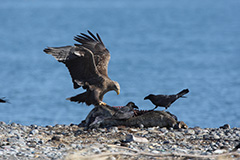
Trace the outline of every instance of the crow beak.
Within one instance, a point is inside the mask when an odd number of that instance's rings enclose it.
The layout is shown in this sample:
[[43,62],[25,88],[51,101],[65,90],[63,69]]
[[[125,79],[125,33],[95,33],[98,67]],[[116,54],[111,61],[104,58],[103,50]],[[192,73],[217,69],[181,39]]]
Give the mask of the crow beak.
[[139,109],[139,107],[135,105],[134,104],[133,108]]

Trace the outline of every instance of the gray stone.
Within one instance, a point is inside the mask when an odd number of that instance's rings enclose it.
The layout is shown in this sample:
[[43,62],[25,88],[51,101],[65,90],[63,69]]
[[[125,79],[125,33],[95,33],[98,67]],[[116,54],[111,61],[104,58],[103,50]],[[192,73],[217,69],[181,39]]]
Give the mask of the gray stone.
[[109,129],[111,130],[110,131],[113,133],[117,133],[118,131],[118,127],[113,127]]
[[70,145],[72,148],[76,148],[77,146],[77,144],[72,144]]
[[216,134],[214,134],[213,137],[215,139],[220,139],[220,137]]
[[212,152],[216,154],[221,154],[227,151],[218,149]]
[[190,134],[191,135],[195,134],[195,131],[192,129],[187,129],[185,132],[185,134]]
[[33,135],[38,134],[40,132],[36,129],[34,129],[29,132],[29,133]]
[[206,140],[210,139],[210,136],[208,135],[203,135],[203,139],[207,139]]
[[20,134],[18,130],[12,130],[8,133],[11,135],[21,136],[18,134]]
[[169,144],[171,142],[169,141],[164,141],[163,144]]
[[139,128],[144,128],[144,126],[145,125],[141,124],[140,123]]
[[29,127],[23,126],[20,128],[23,132],[27,132],[28,128]]
[[0,126],[6,126],[6,123],[2,121],[0,121]]
[[19,125],[17,124],[13,122],[14,123],[11,123],[12,128],[13,127],[17,127]]
[[164,133],[167,133],[168,132],[167,128],[163,127],[165,128],[161,128],[158,130]]
[[159,154],[161,152],[154,150],[150,152],[154,153],[152,154]]
[[155,127],[151,127],[146,130],[151,131],[155,130]]
[[111,156],[106,159],[108,160],[115,160],[117,159],[113,156]]
[[131,134],[128,134],[126,137],[126,141],[129,142],[133,142],[131,141],[142,143],[148,143],[149,142],[146,138],[142,137],[138,137]]
[[18,140],[18,138],[16,137],[9,137],[8,139],[7,137],[7,142],[12,143],[19,141]]
[[101,152],[102,151],[98,148],[92,148],[92,152],[96,154],[100,154]]
[[38,127],[39,126],[33,124],[29,127],[31,127],[31,129],[37,129]]
[[[98,128],[99,126],[103,127],[120,126],[135,127],[139,127],[140,124],[142,124],[146,127],[152,127],[156,126],[163,127],[171,127],[177,123],[177,122],[169,113],[162,111],[153,111],[145,112],[144,114],[139,111],[135,110],[140,114],[138,115],[125,120],[120,120],[115,118],[114,115],[119,110],[115,108],[107,105],[105,106],[95,106],[90,112],[84,122],[86,123],[79,125],[81,126],[85,126],[89,128],[96,127]],[[95,126],[96,122],[95,119],[99,118],[97,117],[101,117],[99,121],[98,119],[97,122],[99,122],[97,126]]]

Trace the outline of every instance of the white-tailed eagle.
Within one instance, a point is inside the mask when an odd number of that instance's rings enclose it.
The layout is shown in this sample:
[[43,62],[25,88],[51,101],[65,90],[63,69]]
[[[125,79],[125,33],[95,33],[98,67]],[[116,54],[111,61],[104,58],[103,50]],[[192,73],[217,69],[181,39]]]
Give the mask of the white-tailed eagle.
[[88,105],[103,105],[107,104],[102,101],[105,93],[112,90],[116,91],[118,95],[120,92],[120,86],[118,82],[111,80],[108,76],[108,64],[110,59],[110,55],[109,51],[105,48],[104,44],[98,34],[95,35],[88,31],[89,35],[81,33],[73,38],[79,43],[73,46],[53,47],[44,48],[44,52],[53,56],[57,60],[65,64],[69,71],[72,78],[73,85],[74,89],[81,87],[87,91],[72,97],[66,99],[80,103],[85,103]]

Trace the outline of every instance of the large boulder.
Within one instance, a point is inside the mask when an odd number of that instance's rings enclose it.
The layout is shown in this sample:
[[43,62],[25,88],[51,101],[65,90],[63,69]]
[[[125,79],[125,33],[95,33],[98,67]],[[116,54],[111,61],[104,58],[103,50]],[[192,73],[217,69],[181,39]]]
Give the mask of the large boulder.
[[117,126],[138,127],[143,127],[141,126],[148,127],[152,127],[156,126],[163,127],[168,127],[166,128],[173,127],[180,122],[177,121],[177,117],[169,112],[161,111],[143,111],[135,110],[135,116],[125,120],[121,119],[117,119],[113,116],[118,110],[118,108],[116,108],[106,105],[107,106],[99,105],[92,109],[86,118],[80,125],[80,126],[88,128],[107,127]]

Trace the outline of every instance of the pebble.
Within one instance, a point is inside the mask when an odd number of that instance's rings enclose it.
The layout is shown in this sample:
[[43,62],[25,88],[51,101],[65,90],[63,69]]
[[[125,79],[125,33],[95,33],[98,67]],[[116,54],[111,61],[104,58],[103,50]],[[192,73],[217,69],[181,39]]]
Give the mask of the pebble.
[[142,143],[148,143],[149,142],[146,138],[142,137],[135,136],[131,134],[128,134],[126,137],[126,141],[129,142],[133,142],[131,141]]
[[[7,124],[4,122],[0,122],[0,159],[71,159],[82,158],[94,155],[108,154],[109,155],[106,159],[126,159],[133,158],[126,154],[141,153],[147,153],[147,155],[139,155],[135,158],[144,159],[154,159],[153,156],[168,153],[200,155],[205,155],[222,154],[230,151],[235,148],[236,152],[240,153],[240,149],[234,147],[239,145],[240,128],[225,126],[225,128],[205,128],[203,129],[199,127],[180,129],[152,127],[148,128],[144,128],[144,126],[139,126],[139,128],[119,127],[103,128],[99,128],[92,130],[85,130],[84,128],[77,125],[64,125],[58,124],[54,126],[46,126],[46,127],[35,125],[25,126],[15,123]],[[124,153],[124,155],[118,156],[115,155],[120,152]],[[111,152],[114,155],[110,155]]]
[[192,129],[187,129],[185,132],[185,134],[190,134],[191,135],[195,134],[195,131]]
[[139,125],[140,128],[144,128],[144,125],[142,124]]
[[39,133],[40,132],[36,129],[34,129],[30,131],[31,132],[29,133],[34,135]]
[[168,132],[167,128],[161,128],[158,130],[164,133]]

